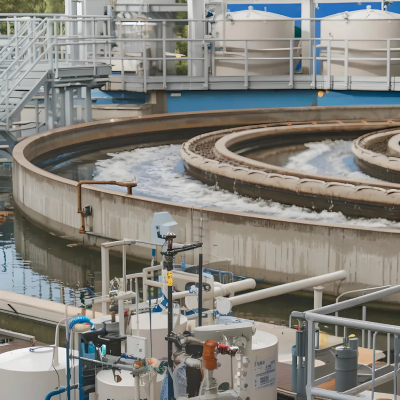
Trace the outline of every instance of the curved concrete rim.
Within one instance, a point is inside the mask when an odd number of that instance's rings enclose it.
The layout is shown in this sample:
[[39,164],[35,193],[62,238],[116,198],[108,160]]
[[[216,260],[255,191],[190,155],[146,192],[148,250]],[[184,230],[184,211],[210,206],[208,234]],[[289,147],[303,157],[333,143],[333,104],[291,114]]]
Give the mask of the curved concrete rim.
[[[386,170],[400,172],[400,158],[379,153],[369,149],[368,146],[377,142],[388,141],[388,149],[396,152],[400,152],[399,139],[400,141],[400,129],[396,129],[392,130],[386,130],[378,132],[372,132],[364,135],[358,138],[353,142],[352,150],[357,161],[362,161],[371,165],[375,165]],[[400,186],[393,183],[392,185]],[[396,146],[393,145],[397,142]],[[389,144],[391,141],[391,147]]]
[[[237,124],[236,120],[242,116],[246,116],[242,122],[244,126],[248,125],[249,120],[258,115],[267,123],[273,120],[277,114],[291,115],[296,120],[310,120],[310,114],[316,113],[319,117],[323,114],[324,110],[331,111],[340,115],[349,110],[356,109],[360,112],[366,111],[365,118],[368,114],[368,107],[306,107],[300,108],[237,110],[207,112],[164,114],[122,119],[112,119],[99,122],[85,123],[64,128],[59,128],[30,137],[22,141],[14,148],[13,157],[16,163],[27,170],[52,181],[76,187],[78,182],[57,176],[32,164],[27,157],[31,147],[41,141],[55,140],[66,133],[73,133],[91,128],[110,128],[111,132],[107,130],[109,138],[114,127],[114,138],[121,135],[115,134],[116,126],[128,123],[134,124],[140,121],[148,123],[155,122],[165,130],[167,123],[182,119],[181,124],[186,127],[199,126],[203,127],[206,121],[213,117],[213,122],[207,125],[211,127],[225,125],[229,122]],[[367,231],[382,231],[398,233],[398,229],[384,228],[373,228],[343,224],[323,223],[305,220],[296,220],[264,215],[229,211],[204,207],[195,207],[133,195],[127,195],[120,192],[102,188],[84,185],[85,190],[93,192],[106,193],[119,197],[127,197],[161,205],[165,204],[174,205],[187,209],[198,210],[211,210],[216,213],[251,217],[260,219],[287,222],[311,226],[329,226],[345,229]],[[81,140],[77,139],[77,143],[84,143],[93,140],[93,132],[89,131]],[[386,112],[398,111],[399,107],[391,106],[381,108]],[[52,148],[43,144],[44,153]],[[144,131],[150,132],[155,127],[149,126]],[[176,129],[176,124],[168,129]],[[389,115],[388,122],[393,121]],[[311,115],[312,120],[316,115]],[[380,107],[372,107],[378,110]],[[101,134],[99,139],[105,136]],[[17,204],[21,200],[17,198]]]
[[383,183],[377,182],[373,184],[369,181],[337,177],[333,177],[328,175],[303,173],[298,171],[255,160],[238,154],[230,150],[230,147],[234,145],[240,145],[240,143],[254,138],[267,137],[271,135],[286,133],[289,131],[292,133],[301,133],[302,131],[313,132],[322,132],[327,129],[334,131],[340,131],[347,130],[352,131],[359,128],[364,128],[370,125],[372,129],[375,125],[380,125],[383,123],[343,123],[338,122],[322,125],[303,125],[299,126],[295,125],[278,127],[259,128],[245,129],[238,132],[227,134],[218,140],[215,144],[215,151],[222,157],[240,164],[244,164],[248,166],[273,172],[288,176],[295,176],[304,179],[313,179],[328,182],[342,183],[375,187],[381,187],[387,189],[400,189],[400,184]]

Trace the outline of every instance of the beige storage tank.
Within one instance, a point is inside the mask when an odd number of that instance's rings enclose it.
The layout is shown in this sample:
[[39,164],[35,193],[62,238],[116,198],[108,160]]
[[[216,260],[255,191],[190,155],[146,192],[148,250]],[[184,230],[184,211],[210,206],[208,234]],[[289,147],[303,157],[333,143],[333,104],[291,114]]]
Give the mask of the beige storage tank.
[[[225,23],[225,29],[222,15],[217,16],[211,32],[214,39],[238,40],[239,41],[226,42],[225,52],[223,40],[215,42],[215,57],[234,58],[243,58],[243,61],[239,60],[215,60],[215,67],[214,74],[218,76],[244,76],[245,66],[245,42],[242,40],[249,40],[248,45],[248,58],[275,58],[290,57],[290,40],[277,41],[269,40],[275,38],[294,38],[295,28],[293,19],[277,14],[264,11],[254,10],[251,5],[248,10],[232,12],[227,12]],[[290,64],[289,60],[249,60],[248,71],[248,75],[287,75],[290,71]],[[298,57],[299,51],[295,49],[294,54]],[[250,41],[257,39],[266,39],[261,41]],[[297,43],[294,43],[294,47],[297,47]],[[300,61],[297,61],[293,64],[295,65]]]
[[[386,58],[387,50],[387,41],[377,41],[377,39],[400,39],[400,14],[386,11],[374,10],[369,6],[363,10],[359,10],[351,12],[344,12],[329,16],[321,20],[321,39],[327,38],[336,39],[331,42],[331,58],[339,58],[344,59],[345,55],[345,39],[349,39],[348,46],[348,54],[349,58]],[[387,64],[386,60],[374,61],[358,60],[348,62],[348,76],[386,76],[387,72]],[[331,60],[331,75],[336,76],[345,76],[344,61],[335,60]],[[390,67],[391,71],[390,76],[400,76],[400,61],[392,61]],[[321,61],[321,75],[328,75],[328,68],[327,61]],[[390,48],[395,49],[400,48],[400,40],[392,40]],[[391,51],[391,58],[400,58],[400,51]],[[326,48],[321,48],[321,56],[326,57]],[[327,41],[321,40],[321,45],[327,46]]]

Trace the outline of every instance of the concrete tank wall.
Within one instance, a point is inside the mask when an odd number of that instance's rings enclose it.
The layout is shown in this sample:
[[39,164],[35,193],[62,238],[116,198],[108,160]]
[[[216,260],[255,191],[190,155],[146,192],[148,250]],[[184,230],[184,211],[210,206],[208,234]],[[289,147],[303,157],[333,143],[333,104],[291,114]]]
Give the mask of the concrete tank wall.
[[[231,271],[249,276],[261,277],[270,282],[281,283],[342,269],[348,270],[349,280],[339,286],[326,287],[330,293],[360,287],[400,283],[400,263],[398,249],[399,231],[387,229],[369,229],[287,220],[249,214],[238,213],[186,206],[134,196],[85,185],[82,190],[83,204],[93,205],[93,235],[79,235],[80,217],[77,213],[77,201],[76,182],[56,176],[33,165],[30,160],[58,148],[90,142],[102,144],[114,138],[144,136],[151,143],[162,129],[167,137],[185,126],[189,134],[198,127],[213,128],[276,121],[293,121],[345,119],[356,113],[358,118],[390,118],[398,114],[400,107],[360,107],[354,108],[344,107],[340,108],[318,108],[263,110],[247,110],[151,116],[135,119],[86,124],[59,129],[26,139],[14,148],[13,189],[15,201],[26,217],[36,224],[59,236],[65,236],[74,241],[81,240],[86,244],[96,246],[109,239],[134,238],[150,241],[150,226],[154,212],[169,211],[179,224],[178,240],[182,242],[203,241],[206,261],[214,261],[220,257],[232,259]],[[149,257],[149,248],[134,247],[135,256]]]

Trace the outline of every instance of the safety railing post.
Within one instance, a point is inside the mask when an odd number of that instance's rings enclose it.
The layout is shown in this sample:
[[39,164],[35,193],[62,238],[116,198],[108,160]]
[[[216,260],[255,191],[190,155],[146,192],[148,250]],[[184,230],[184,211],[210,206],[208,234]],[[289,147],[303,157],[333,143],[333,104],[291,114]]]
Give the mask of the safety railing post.
[[391,88],[391,39],[387,39],[387,55],[386,53],[387,61],[387,67],[386,71],[387,83],[387,88],[390,92]]
[[294,82],[294,61],[293,56],[294,58],[293,43],[293,39],[290,39],[290,62],[289,69],[290,73],[289,82],[289,87],[293,88]]
[[208,90],[209,84],[209,66],[208,47],[208,42],[207,44],[204,40],[203,42],[204,54],[204,88],[205,86]]
[[146,46],[146,42],[147,41],[143,40],[143,84],[144,92],[147,93],[147,53],[146,55],[147,50]]
[[345,44],[344,67],[345,67],[344,70],[345,88],[347,91],[348,87],[348,57],[349,53],[348,48],[348,39],[345,39]]
[[[362,306],[362,320],[365,321],[366,321],[366,313],[367,311],[366,306]],[[362,332],[362,347],[365,348],[365,329],[363,329]]]
[[122,41],[122,28],[120,24],[120,28],[118,31],[118,35],[120,52],[121,72],[121,78],[122,86],[122,90],[125,90],[125,74],[124,55],[124,48],[125,42]]
[[310,41],[312,45],[312,54],[313,58],[312,69],[312,88],[315,89],[316,87],[316,47],[316,40],[314,39],[310,39]]
[[387,365],[390,365],[391,360],[390,351],[391,337],[390,333],[387,333]]
[[328,89],[332,89],[331,85],[332,80],[331,75],[331,46],[332,42],[330,38],[328,41],[327,54],[327,69],[328,85]]
[[308,392],[314,387],[315,379],[315,323],[312,321],[308,321],[307,328],[307,338],[308,336],[307,343],[307,388],[306,386],[308,400],[313,400],[314,395],[309,395]]
[[166,89],[167,87],[167,69],[166,50],[166,21],[163,21],[162,26],[162,40],[163,56],[162,60],[163,66],[163,89]]
[[244,85],[247,89],[249,87],[248,78],[248,42],[249,41],[245,40],[245,80]]
[[56,22],[54,22],[54,48],[55,66],[55,78],[57,79],[59,75],[58,64],[58,41],[57,39],[58,35]]

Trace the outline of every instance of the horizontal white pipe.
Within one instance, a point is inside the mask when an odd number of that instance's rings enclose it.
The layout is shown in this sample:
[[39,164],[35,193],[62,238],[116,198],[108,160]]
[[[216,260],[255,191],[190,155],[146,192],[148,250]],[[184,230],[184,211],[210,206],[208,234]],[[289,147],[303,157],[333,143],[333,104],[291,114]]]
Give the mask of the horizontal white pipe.
[[346,271],[341,270],[335,272],[323,275],[302,280],[255,291],[230,298],[231,306],[235,306],[272,297],[281,295],[305,289],[315,286],[340,280],[346,279],[347,275]]
[[[221,284],[217,282],[214,283],[214,292],[213,297],[227,296],[231,294],[236,292],[254,289],[256,287],[256,283],[254,279],[250,278],[239,281],[226,284]],[[184,298],[193,294],[188,291],[179,292],[173,293],[173,299],[175,300],[179,299]],[[212,298],[212,291],[208,292],[203,292],[203,299],[208,299]]]

